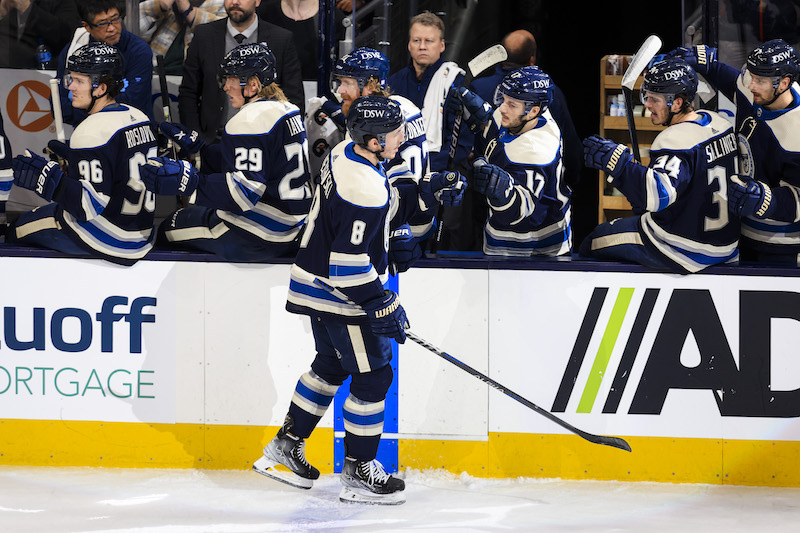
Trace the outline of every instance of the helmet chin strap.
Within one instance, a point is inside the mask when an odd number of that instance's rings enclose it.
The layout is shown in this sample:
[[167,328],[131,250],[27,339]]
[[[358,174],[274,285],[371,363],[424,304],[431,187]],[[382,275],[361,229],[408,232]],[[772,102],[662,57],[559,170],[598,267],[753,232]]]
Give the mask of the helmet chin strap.
[[773,97],[769,102],[765,103],[763,107],[766,107],[773,104],[779,97],[787,91],[788,91],[791,86],[791,83],[784,91],[778,92],[777,88],[773,88],[774,93]]
[[97,87],[93,87],[91,93],[90,91],[91,100],[90,105],[87,110],[87,113],[91,114],[94,107],[98,99],[102,98],[108,94],[108,90],[104,93],[102,95],[96,96],[93,94],[94,90]]

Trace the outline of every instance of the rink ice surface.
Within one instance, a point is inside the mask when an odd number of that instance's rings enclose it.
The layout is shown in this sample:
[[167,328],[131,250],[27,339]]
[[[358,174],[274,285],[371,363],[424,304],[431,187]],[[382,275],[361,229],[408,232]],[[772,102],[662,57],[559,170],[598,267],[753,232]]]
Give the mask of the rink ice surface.
[[0,533],[114,532],[119,533],[235,533],[321,531],[364,532],[514,531],[571,532],[750,532],[754,531],[793,532],[800,528],[800,489],[690,484],[640,483],[519,478],[515,479],[486,479],[437,471],[405,470],[407,503],[395,507],[339,503],[339,475],[323,475],[311,490],[297,490],[249,471],[158,469],[127,469],[0,466]]

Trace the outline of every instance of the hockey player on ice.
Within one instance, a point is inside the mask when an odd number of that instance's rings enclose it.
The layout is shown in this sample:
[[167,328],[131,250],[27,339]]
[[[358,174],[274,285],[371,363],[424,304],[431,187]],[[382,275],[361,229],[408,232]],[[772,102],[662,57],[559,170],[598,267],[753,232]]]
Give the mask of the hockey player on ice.
[[475,153],[480,156],[473,161],[473,176],[471,186],[486,197],[488,212],[483,234],[483,252],[488,255],[529,257],[534,256],[556,256],[570,253],[572,241],[571,226],[571,192],[563,177],[561,132],[547,109],[552,99],[552,80],[536,66],[527,66],[508,73],[494,92],[494,114],[485,113],[486,104],[479,96],[464,88],[459,88],[457,94],[465,108],[465,119],[472,129],[485,118],[491,118],[476,138]]
[[692,48],[679,48],[669,53],[683,58],[736,105],[736,130],[745,152],[750,152],[753,160],[753,177],[730,182],[728,193],[729,206],[741,219],[740,249],[743,260],[752,260],[800,264],[800,138],[798,134],[800,127],[800,59],[795,49],[779,38],[758,46],[751,51],[743,68],[739,70],[717,61],[717,49],[703,45]]
[[[389,183],[382,162],[393,159],[404,140],[405,120],[399,103],[382,96],[365,96],[354,100],[348,112],[346,126],[352,140],[339,143],[325,159],[306,227],[291,273],[287,311],[310,316],[317,353],[310,370],[299,378],[284,424],[273,440],[264,447],[262,456],[253,463],[254,471],[299,488],[311,489],[320,472],[305,460],[305,439],[309,437],[329,406],[339,386],[351,375],[350,394],[343,407],[345,426],[345,457],[341,478],[342,488],[341,501],[398,504],[404,502],[404,481],[387,474],[375,458],[383,428],[384,400],[393,377],[391,366],[391,338],[401,343],[406,339],[407,318],[396,293],[383,289],[388,276],[388,233],[419,209],[417,191],[410,188],[396,188]],[[420,186],[419,192],[431,205],[444,196],[457,205],[465,190],[454,181],[433,180]]]
[[144,113],[137,109],[114,101],[124,82],[124,59],[116,47],[99,42],[93,42],[78,48],[67,60],[63,83],[73,94],[72,106],[87,111],[90,115],[74,129],[68,148],[61,143],[54,149],[69,161],[66,173],[55,163],[28,151],[13,160],[14,184],[32,191],[51,203],[20,215],[9,229],[6,241],[42,246],[74,255],[100,257],[119,264],[132,265],[153,247],[155,196],[146,190],[140,178],[139,168],[148,158],[157,155],[157,140],[153,125]]
[[234,108],[239,110],[226,124],[219,142],[206,147],[197,133],[177,124],[162,122],[160,127],[185,153],[201,153],[202,173],[188,162],[161,157],[151,159],[142,170],[142,179],[149,190],[166,195],[190,195],[191,206],[180,209],[167,217],[158,232],[158,243],[184,246],[217,254],[229,261],[259,261],[284,256],[292,256],[296,252],[300,233],[311,203],[307,153],[307,139],[299,108],[289,102],[276,82],[275,58],[265,43],[239,45],[228,52],[220,65],[218,79],[220,86],[228,95]]
[[640,92],[643,104],[651,113],[652,124],[669,126],[657,135],[650,148],[650,164],[646,167],[633,160],[630,150],[625,146],[595,135],[584,140],[585,166],[602,170],[610,175],[611,183],[627,197],[637,215],[601,224],[583,241],[580,250],[581,256],[631,261],[656,269],[663,269],[682,274],[697,272],[711,265],[738,260],[739,217],[729,213],[727,192],[730,180],[736,171],[737,144],[732,125],[715,111],[694,110],[692,102],[698,87],[697,74],[682,58],[669,58],[653,63],[646,72]]

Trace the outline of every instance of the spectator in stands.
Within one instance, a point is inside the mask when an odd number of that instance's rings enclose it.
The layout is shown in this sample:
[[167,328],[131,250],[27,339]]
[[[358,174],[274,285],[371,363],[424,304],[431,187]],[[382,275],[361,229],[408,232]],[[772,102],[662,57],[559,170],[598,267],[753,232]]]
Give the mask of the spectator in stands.
[[0,68],[24,68],[29,69],[38,68],[37,48],[41,41],[53,55],[52,64],[55,65],[55,55],[69,42],[74,30],[81,24],[75,0],[0,0]]
[[[292,32],[296,49],[301,66],[302,80],[316,81],[318,76],[318,54],[319,0],[265,0],[255,11],[260,18]],[[336,34],[337,41],[344,39],[343,12],[338,10],[334,10]]]
[[[72,40],[60,53],[57,69],[57,78],[63,80],[67,59],[75,50],[91,42],[101,42],[114,46],[122,53],[125,68],[123,88],[114,101],[130,105],[144,112],[149,118],[153,118],[152,91],[152,53],[147,43],[124,28],[123,21],[125,14],[124,5],[116,0],[80,0],[78,4],[82,27],[75,30]],[[73,107],[71,93],[63,82],[59,91],[64,122],[76,126],[89,115],[85,110]]]
[[[475,79],[469,88],[488,103],[493,101],[495,91],[506,74],[521,67],[535,65],[537,54],[537,44],[533,35],[528,30],[516,30],[506,35],[501,42],[508,52],[508,60],[496,66],[494,72],[490,75]],[[564,151],[564,156],[562,160],[564,165],[564,178],[567,184],[574,189],[580,179],[580,171],[583,165],[583,148],[567,106],[565,96],[559,87],[555,83],[552,87],[552,100],[548,108],[551,115],[561,131]]]
[[183,63],[187,48],[193,37],[195,28],[201,24],[217,20],[226,16],[223,0],[144,0],[139,6],[139,12],[140,16],[139,25],[141,37],[148,42],[154,54],[164,55],[165,61],[165,70],[167,75],[181,75]]
[[256,9],[261,0],[224,0],[227,17],[195,28],[195,35],[189,46],[184,63],[182,80],[179,90],[179,110],[180,122],[188,128],[197,131],[205,142],[209,143],[219,139],[224,125],[235,113],[230,101],[225,95],[217,80],[217,72],[224,55],[239,44],[265,42],[276,57],[276,81],[283,90],[290,102],[298,106],[303,114],[305,104],[300,65],[291,32],[267,22],[256,15]]

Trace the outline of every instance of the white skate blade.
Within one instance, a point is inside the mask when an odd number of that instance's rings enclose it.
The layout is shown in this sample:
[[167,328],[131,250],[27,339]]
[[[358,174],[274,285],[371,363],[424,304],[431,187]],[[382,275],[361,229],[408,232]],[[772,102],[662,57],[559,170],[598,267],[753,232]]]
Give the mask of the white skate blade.
[[377,494],[367,490],[346,486],[341,489],[339,496],[340,501],[347,503],[361,503],[381,505],[400,505],[406,501],[404,491],[399,491],[388,494]]
[[253,463],[253,470],[262,475],[297,488],[306,489],[310,489],[313,485],[313,480],[304,478],[299,476],[281,464],[271,460],[262,455],[258,460]]

